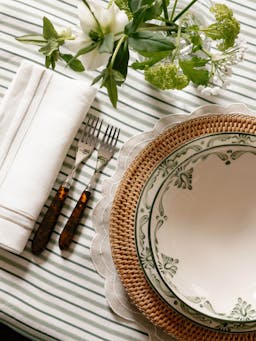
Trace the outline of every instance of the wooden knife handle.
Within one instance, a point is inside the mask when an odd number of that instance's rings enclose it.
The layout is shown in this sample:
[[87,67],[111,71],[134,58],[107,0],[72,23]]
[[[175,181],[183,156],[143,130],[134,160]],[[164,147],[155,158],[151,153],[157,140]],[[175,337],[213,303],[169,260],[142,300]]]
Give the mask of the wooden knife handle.
[[80,220],[84,211],[85,207],[86,207],[91,195],[91,192],[87,191],[83,191],[78,202],[77,203],[73,211],[64,228],[60,235],[59,244],[60,249],[63,250],[69,249],[68,248],[74,236]]
[[70,189],[61,185],[58,190],[52,202],[45,215],[36,232],[32,242],[32,253],[38,255],[44,250],[50,238],[52,232],[56,223],[61,210],[63,206],[65,200]]

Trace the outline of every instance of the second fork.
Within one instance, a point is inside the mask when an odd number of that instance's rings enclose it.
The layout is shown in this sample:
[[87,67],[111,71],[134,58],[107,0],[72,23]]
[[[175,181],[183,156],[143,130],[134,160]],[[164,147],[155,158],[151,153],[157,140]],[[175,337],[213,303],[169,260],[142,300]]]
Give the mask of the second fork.
[[46,213],[36,232],[32,242],[32,253],[39,255],[45,248],[49,240],[65,200],[66,199],[75,173],[77,169],[81,162],[88,158],[92,153],[95,148],[98,141],[98,137],[101,129],[102,124],[102,120],[91,115],[88,115],[88,117],[81,137],[78,142],[78,144],[74,166],[71,170],[63,183],[61,184]]
[[121,130],[112,126],[108,125],[99,146],[96,166],[93,174],[90,180],[85,189],[82,193],[74,209],[63,230],[60,235],[59,246],[61,250],[67,250],[74,236],[79,223],[85,208],[91,196],[92,190],[95,186],[98,175],[114,154],[120,131]]

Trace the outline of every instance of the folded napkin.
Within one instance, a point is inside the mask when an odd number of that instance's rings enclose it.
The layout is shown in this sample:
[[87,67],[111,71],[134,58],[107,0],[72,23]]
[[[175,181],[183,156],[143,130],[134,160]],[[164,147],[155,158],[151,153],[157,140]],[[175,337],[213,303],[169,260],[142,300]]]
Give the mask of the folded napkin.
[[23,61],[0,106],[0,247],[15,253],[22,252],[43,206],[49,195],[55,180],[70,146],[96,94],[96,88],[87,86],[84,82],[66,78],[54,72],[29,62]]

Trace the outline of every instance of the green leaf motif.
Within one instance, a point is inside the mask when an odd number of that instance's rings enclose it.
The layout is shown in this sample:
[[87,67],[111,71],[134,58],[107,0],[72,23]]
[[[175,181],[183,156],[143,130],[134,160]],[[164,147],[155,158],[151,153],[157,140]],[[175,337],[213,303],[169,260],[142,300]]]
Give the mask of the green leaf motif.
[[239,297],[235,306],[232,311],[230,315],[231,318],[234,318],[241,321],[246,321],[251,320],[256,318],[256,310],[252,308],[252,306],[253,305],[249,304],[241,298]]
[[131,35],[128,39],[129,39],[129,46],[131,47],[138,52],[143,55],[149,55],[146,53],[153,53],[158,52],[169,51],[169,52],[175,48],[175,46],[172,41],[168,37],[164,37],[161,33],[146,31],[142,31],[140,32],[136,32]]
[[178,266],[179,260],[172,257],[170,257],[161,253],[162,262],[159,261],[159,265],[160,271],[164,273],[164,275],[167,275],[171,277],[174,277],[178,269]]
[[187,170],[183,170],[183,168],[179,167],[175,173],[174,176],[175,174],[176,179],[174,183],[174,186],[176,186],[179,188],[185,189],[192,190],[192,178],[193,168],[191,168]]

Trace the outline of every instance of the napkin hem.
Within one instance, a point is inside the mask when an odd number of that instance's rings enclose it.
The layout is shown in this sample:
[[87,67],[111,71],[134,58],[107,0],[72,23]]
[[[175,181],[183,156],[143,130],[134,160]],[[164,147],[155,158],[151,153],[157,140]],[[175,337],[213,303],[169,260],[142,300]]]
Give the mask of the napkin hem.
[[[24,250],[26,244],[30,234],[31,234],[31,229],[25,228],[19,223],[19,226],[18,224],[0,216],[0,247],[9,251],[19,254]],[[5,232],[8,231],[8,233]]]

